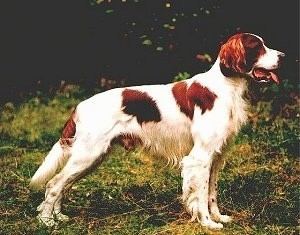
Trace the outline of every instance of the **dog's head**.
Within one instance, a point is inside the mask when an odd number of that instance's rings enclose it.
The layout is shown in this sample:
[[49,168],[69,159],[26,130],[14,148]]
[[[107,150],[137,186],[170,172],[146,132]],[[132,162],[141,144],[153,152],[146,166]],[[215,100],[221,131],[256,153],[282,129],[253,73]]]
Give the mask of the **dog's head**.
[[222,46],[219,54],[220,62],[220,67],[222,72],[225,76],[230,77],[242,75],[247,74],[256,81],[261,82],[268,82],[272,81],[278,84],[279,80],[276,72],[284,55],[284,53],[278,51],[273,49],[268,48],[264,43],[263,39],[253,34],[247,33],[241,33],[233,36]]

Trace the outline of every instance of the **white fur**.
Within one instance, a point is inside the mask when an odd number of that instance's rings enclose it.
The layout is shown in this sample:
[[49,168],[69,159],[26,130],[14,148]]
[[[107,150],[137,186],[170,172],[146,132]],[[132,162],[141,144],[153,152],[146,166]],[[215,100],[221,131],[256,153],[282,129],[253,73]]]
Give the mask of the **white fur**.
[[266,46],[264,46],[266,53],[260,57],[254,67],[264,68],[269,70],[276,69],[277,69],[279,61],[279,57],[282,56],[284,56],[284,53],[281,52],[273,49],[271,49]]
[[[222,147],[231,136],[238,132],[241,126],[247,119],[246,110],[247,106],[243,96],[246,89],[246,80],[241,77],[230,78],[223,75],[220,70],[218,58],[213,66],[208,72],[197,75],[186,81],[189,87],[194,81],[207,88],[217,96],[212,109],[202,113],[201,107],[195,106],[193,119],[191,120],[180,110],[172,93],[173,84],[161,85],[148,85],[132,87],[130,88],[147,93],[156,103],[161,115],[161,121],[144,123],[140,125],[135,117],[124,113],[122,105],[122,91],[126,88],[119,88],[98,94],[80,103],[76,110],[76,132],[72,146],[68,149],[63,147],[56,143],[32,179],[31,185],[36,187],[44,184],[54,175],[65,152],[69,153],[68,160],[62,170],[48,182],[44,202],[37,208],[40,212],[38,218],[47,225],[54,225],[55,219],[62,220],[66,218],[61,212],[61,202],[63,194],[74,182],[82,177],[90,169],[101,162],[110,145],[112,139],[121,134],[128,133],[139,137],[147,150],[153,154],[164,157],[173,164],[181,162],[183,183],[183,200],[187,209],[192,214],[192,220],[196,219],[204,226],[214,229],[219,229],[224,226],[218,222],[230,222],[230,217],[220,214],[217,204],[217,175],[223,164],[224,160],[220,154]],[[279,61],[275,59],[276,51],[267,48],[267,54],[258,60],[259,66],[271,67]]]

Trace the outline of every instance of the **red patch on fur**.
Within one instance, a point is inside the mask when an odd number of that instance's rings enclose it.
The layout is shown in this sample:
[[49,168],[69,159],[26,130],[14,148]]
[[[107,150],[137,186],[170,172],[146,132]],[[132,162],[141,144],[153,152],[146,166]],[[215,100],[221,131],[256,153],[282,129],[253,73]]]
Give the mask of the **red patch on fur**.
[[66,145],[71,146],[73,142],[72,138],[73,139],[74,138],[76,131],[76,122],[75,124],[76,116],[76,110],[74,110],[71,115],[67,122],[65,124],[61,135],[60,142],[62,145]]
[[238,73],[242,73],[244,72],[245,58],[245,50],[242,41],[242,34],[237,34],[233,36],[221,47],[220,53],[219,51],[220,62],[224,67]]
[[203,114],[208,110],[210,110],[213,108],[215,100],[217,97],[217,95],[212,92],[206,87],[205,87],[198,83],[194,82],[189,88],[187,94],[189,102],[193,105],[192,106],[196,105],[200,107],[202,111],[202,115]]
[[194,113],[193,107],[190,106],[187,95],[187,86],[186,82],[178,82],[177,84],[176,82],[172,88],[172,92],[177,104],[179,107],[181,112],[182,112],[188,117],[191,119],[193,118],[193,111]]
[[188,88],[187,89],[187,84],[184,82],[179,82],[174,85],[172,89],[172,92],[177,104],[182,112],[188,117],[192,120],[194,113],[194,106],[196,105],[201,108],[203,115],[207,110],[211,110],[213,108],[214,102],[217,97],[216,95],[207,88],[198,83],[192,83],[192,85]]
[[242,34],[237,34],[233,36],[222,46],[219,54],[220,60],[221,69],[225,76],[231,76],[235,73],[244,73],[249,72],[257,61],[259,57],[265,53],[265,50],[263,46],[263,42],[259,38],[254,35],[249,34],[245,33],[240,33]]
[[244,47],[245,53],[245,69],[247,72],[251,70],[254,64],[258,61],[259,57],[266,53],[266,51],[263,45],[263,42],[257,37],[253,35],[249,34],[244,34],[242,38],[242,42]]
[[142,92],[137,90],[129,89],[125,89],[122,93],[123,100],[122,102],[123,112],[129,115],[135,116],[137,118],[137,122],[141,125],[144,123],[149,122],[157,122],[161,121],[161,115],[155,101],[146,92]]
[[112,144],[117,143],[124,147],[127,150],[131,150],[135,148],[135,146],[143,144],[140,138],[136,136],[129,134],[123,134],[115,138],[112,142]]

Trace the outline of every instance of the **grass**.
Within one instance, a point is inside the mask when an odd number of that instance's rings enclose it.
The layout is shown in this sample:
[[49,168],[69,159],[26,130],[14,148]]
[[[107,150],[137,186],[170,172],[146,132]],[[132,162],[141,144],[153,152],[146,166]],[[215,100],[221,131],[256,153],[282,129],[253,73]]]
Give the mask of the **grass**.
[[[1,108],[0,129],[0,234],[193,234],[299,234],[299,206],[300,184],[299,149],[299,121],[297,117],[270,116],[271,102],[259,103],[253,108],[251,122],[244,127],[236,139],[228,145],[225,153],[227,161],[219,182],[220,191],[219,195],[220,206],[223,212],[233,215],[234,222],[225,226],[224,230],[216,232],[203,229],[198,223],[189,223],[189,216],[185,211],[180,201],[181,187],[180,169],[175,168],[171,169],[162,162],[140,154],[139,149],[127,153],[119,146],[114,147],[107,160],[97,170],[74,185],[65,198],[64,212],[72,218],[69,222],[61,223],[58,228],[50,229],[39,224],[36,219],[36,208],[43,199],[43,192],[33,192],[29,190],[28,185],[30,179],[51,146],[57,139],[65,121],[75,106],[84,95],[78,93],[72,94],[59,94],[51,98],[38,96],[18,105],[7,103]],[[299,112],[296,107],[292,107],[295,113]]]

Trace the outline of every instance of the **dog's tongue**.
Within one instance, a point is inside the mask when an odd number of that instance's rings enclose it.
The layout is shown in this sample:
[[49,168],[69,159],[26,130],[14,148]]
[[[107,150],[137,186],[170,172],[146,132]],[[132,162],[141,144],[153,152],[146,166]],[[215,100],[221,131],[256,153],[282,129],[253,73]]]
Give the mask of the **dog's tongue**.
[[278,77],[274,72],[270,71],[269,73],[271,77],[271,81],[272,80],[277,84],[279,84],[280,83]]
[[277,75],[272,71],[261,68],[256,68],[255,70],[254,68],[254,73],[255,77],[259,79],[260,80],[271,80],[275,82],[277,84],[279,84],[279,80]]

